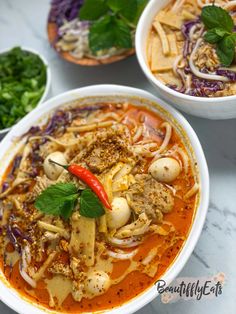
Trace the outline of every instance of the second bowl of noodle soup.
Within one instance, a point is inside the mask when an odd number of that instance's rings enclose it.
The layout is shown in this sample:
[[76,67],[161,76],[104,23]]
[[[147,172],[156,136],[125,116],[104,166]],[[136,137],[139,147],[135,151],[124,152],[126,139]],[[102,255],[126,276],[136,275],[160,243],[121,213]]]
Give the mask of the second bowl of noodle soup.
[[169,101],[178,108],[190,114],[206,118],[215,119],[224,119],[236,117],[236,109],[234,103],[236,96],[235,81],[236,83],[235,57],[229,66],[224,65],[219,57],[219,47],[214,43],[209,43],[205,38],[208,31],[203,21],[202,16],[204,9],[213,7],[221,9],[231,22],[233,33],[235,28],[235,13],[236,7],[234,1],[221,0],[215,1],[213,6],[213,1],[188,0],[184,1],[180,0],[174,1],[165,0],[159,1],[151,0],[143,12],[138,25],[136,35],[136,46],[137,56],[142,69],[147,77],[156,88],[163,98]]

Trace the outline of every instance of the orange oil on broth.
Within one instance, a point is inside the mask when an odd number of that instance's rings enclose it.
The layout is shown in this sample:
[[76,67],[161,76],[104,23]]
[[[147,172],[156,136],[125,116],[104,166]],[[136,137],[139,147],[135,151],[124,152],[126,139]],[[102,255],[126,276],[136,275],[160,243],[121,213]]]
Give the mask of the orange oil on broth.
[[[143,242],[139,247],[139,251],[134,258],[134,262],[143,259],[153,247],[158,247],[158,254],[151,263],[157,266],[157,272],[153,278],[139,271],[135,270],[127,274],[125,278],[116,284],[111,286],[105,293],[92,299],[87,299],[83,298],[80,302],[76,302],[73,298],[68,287],[68,295],[62,303],[57,305],[55,309],[64,312],[76,313],[91,311],[96,311],[108,309],[118,306],[128,301],[141,293],[154,284],[157,279],[161,277],[172,263],[180,251],[192,224],[197,196],[195,195],[185,202],[176,196],[173,210],[169,213],[164,215],[164,220],[173,224],[176,232],[171,232],[165,236],[156,234],[146,235]],[[7,279],[13,288],[15,288],[18,292],[32,301],[49,308],[50,297],[46,287],[45,281],[41,280],[37,284],[36,290],[29,286],[20,275],[19,268],[19,262],[16,262],[11,271],[8,266],[3,268],[3,259],[1,256],[1,267]],[[163,140],[163,135],[155,133],[155,129],[159,128],[164,121],[161,117],[145,108],[139,108],[129,105],[124,123],[131,127],[132,120],[143,122],[149,133],[150,138],[161,144]],[[188,180],[182,179],[177,179],[172,183],[177,184],[181,187],[180,193],[183,197],[194,183],[194,175],[190,166],[187,175]],[[110,279],[115,280],[121,276],[130,266],[132,262],[127,260],[123,261],[117,261],[113,263],[113,268]],[[177,132],[173,129],[171,139],[168,146],[171,146],[177,143],[186,151]],[[109,109],[104,109],[104,112],[116,111],[115,107],[110,105]],[[6,170],[6,175],[11,170],[11,166]],[[67,260],[66,256],[60,256],[64,261]],[[149,164],[150,160],[148,160],[147,165]],[[59,284],[58,280],[55,284]]]

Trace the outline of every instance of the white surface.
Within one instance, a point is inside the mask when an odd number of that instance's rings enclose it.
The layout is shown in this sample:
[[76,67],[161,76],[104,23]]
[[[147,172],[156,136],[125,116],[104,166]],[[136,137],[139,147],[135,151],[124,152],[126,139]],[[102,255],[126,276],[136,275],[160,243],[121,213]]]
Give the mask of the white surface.
[[[37,125],[38,121],[43,122],[51,111],[79,98],[96,97],[90,100],[86,99],[86,104],[92,104],[98,102],[104,102],[109,101],[109,97],[115,95],[118,101],[124,101],[137,102],[134,97],[138,97],[141,103],[144,102],[152,110],[165,117],[167,121],[173,117],[176,128],[180,133],[182,128],[186,132],[187,138],[183,138],[184,141],[189,142],[194,153],[192,157],[192,162],[198,164],[199,175],[198,179],[201,191],[200,199],[195,218],[188,237],[180,253],[174,262],[168,270],[162,277],[168,286],[183,268],[191,254],[200,236],[205,220],[209,202],[209,176],[205,158],[203,153],[202,148],[196,135],[191,127],[184,117],[173,108],[167,104],[145,91],[134,88],[115,85],[94,85],[87,87],[81,88],[66,92],[60,95],[54,97],[31,112],[18,123],[4,139],[0,145],[0,161],[1,165],[0,174],[0,179],[4,173],[6,168],[16,153],[17,147],[13,150],[9,151],[12,146],[12,141],[15,137],[26,133],[33,125]],[[38,314],[42,313],[39,309],[35,308],[28,304],[20,298],[2,283],[0,281],[0,294],[5,303],[22,314],[29,313],[34,314]],[[122,307],[116,308],[109,313],[117,314],[129,314],[138,310],[155,298],[157,297],[156,287],[152,286],[140,296],[123,305]],[[156,108],[153,107],[153,102],[156,103]],[[4,152],[9,152],[7,156]],[[162,112],[163,108],[166,112]],[[172,117],[168,117],[170,113]]]
[[193,115],[211,119],[223,119],[236,118],[236,96],[234,96],[212,98],[194,97],[177,92],[167,87],[153,75],[148,65],[146,55],[147,40],[151,27],[152,22],[157,13],[170,1],[168,0],[151,0],[145,9],[138,24],[136,35],[136,47],[138,60],[142,69],[146,76],[163,98],[170,102],[177,108]]
[[[201,314],[210,313],[219,314],[223,313],[236,314],[236,288],[235,284],[236,274],[235,262],[236,258],[236,248],[235,244],[236,236],[236,120],[220,121],[212,121],[186,116],[198,135],[204,149],[209,166],[211,183],[211,202],[203,232],[195,250],[181,273],[181,276],[210,276],[223,271],[226,275],[227,279],[222,295],[215,299],[207,301],[182,301],[172,304],[162,304],[159,297],[150,304],[138,312],[138,314]],[[59,59],[55,53],[48,45],[46,34],[46,22],[49,5],[49,0],[34,1],[30,0],[0,0],[0,49],[18,44],[31,47],[44,54],[50,64],[52,72],[52,95],[56,95],[64,91],[86,85],[106,83],[124,84],[145,89],[155,93],[155,91],[148,82],[140,69],[135,57],[130,58],[122,62],[97,68],[84,68],[76,66]],[[0,304],[0,314],[13,314],[14,312],[8,308],[4,304]]]

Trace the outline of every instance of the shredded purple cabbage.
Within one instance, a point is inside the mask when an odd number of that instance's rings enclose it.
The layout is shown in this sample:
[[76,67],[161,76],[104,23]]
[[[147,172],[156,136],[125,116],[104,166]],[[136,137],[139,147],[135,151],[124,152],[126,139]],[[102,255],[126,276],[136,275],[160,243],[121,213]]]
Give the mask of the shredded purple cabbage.
[[4,211],[2,201],[0,201],[0,221],[3,217],[3,213]]
[[27,132],[22,135],[22,137],[26,136],[27,135],[39,135],[41,131],[41,128],[38,126],[32,126]]
[[[106,106],[106,104],[100,103],[100,104],[84,106],[80,107],[73,108],[67,111],[59,110],[55,111],[55,112],[51,118],[50,118],[46,127],[43,131],[39,126],[33,126],[25,133],[21,136],[22,138],[25,136],[39,135],[43,136],[44,135],[50,135],[57,131],[57,132],[62,133],[64,132],[66,128],[72,121],[74,119],[80,116],[82,117],[83,116],[89,112],[97,110],[102,109]],[[19,165],[21,158],[21,156],[16,156],[13,167],[12,171],[12,175],[16,169]],[[34,142],[32,145],[33,151],[34,151],[38,150],[40,145],[39,142]],[[48,139],[44,139],[44,142],[41,142],[41,144],[45,143]],[[37,159],[39,157],[33,156]]]
[[183,51],[183,56],[186,57],[191,51],[191,42],[189,36],[191,28],[195,25],[199,23],[199,18],[197,18],[197,19],[186,22],[182,25],[181,31],[183,35],[185,38],[184,46]]
[[15,171],[19,168],[22,157],[21,155],[16,155],[16,156],[13,161],[13,165],[11,171],[9,175],[13,175]]
[[215,93],[224,89],[224,83],[220,81],[213,81],[202,79],[200,79],[195,76],[193,76],[192,79],[192,88],[190,92],[188,94],[192,96],[205,97],[209,97],[209,94],[214,93]]
[[37,143],[37,149],[33,149],[33,151],[31,155],[31,168],[29,173],[28,171],[28,175],[32,178],[33,178],[37,177],[40,173],[40,167],[42,166],[43,160],[43,159],[39,154],[38,147],[39,149],[39,143]]
[[181,31],[185,38],[189,40],[189,34],[191,29],[194,25],[198,24],[200,20],[199,19],[198,17],[197,19],[186,22],[182,25]]
[[14,235],[11,225],[8,224],[6,229],[6,233],[9,240],[13,245],[16,251],[18,251],[20,254],[21,250],[21,247],[18,241],[16,236]]
[[16,251],[21,252],[21,243],[23,240],[27,240],[27,241],[32,243],[32,239],[27,235],[23,233],[21,229],[17,226],[11,226],[9,223],[6,228],[7,237],[8,237],[10,241],[13,245]]
[[71,116],[69,112],[60,110],[57,110],[52,117],[46,127],[46,128],[43,132],[44,135],[50,135],[54,133],[56,131],[64,133],[65,130],[71,121],[70,116]]
[[100,104],[92,105],[88,105],[88,106],[72,108],[70,111],[72,115],[72,119],[76,119],[75,118],[80,116],[87,112],[89,112],[99,110],[104,108],[108,105],[102,103]]
[[185,87],[184,86],[180,87],[179,87],[176,85],[167,84],[166,86],[176,91],[176,92],[183,93],[185,92]]
[[8,182],[4,182],[2,185],[2,188],[1,193],[5,192],[9,187],[9,183]]
[[235,82],[236,80],[236,72],[228,70],[220,69],[219,68],[216,72],[217,75],[220,75],[228,78],[230,81]]
[[49,16],[49,21],[57,24],[58,28],[59,27],[63,24],[64,20],[70,21],[74,19],[78,16],[79,10],[83,4],[84,0],[52,0],[51,4],[51,8]]

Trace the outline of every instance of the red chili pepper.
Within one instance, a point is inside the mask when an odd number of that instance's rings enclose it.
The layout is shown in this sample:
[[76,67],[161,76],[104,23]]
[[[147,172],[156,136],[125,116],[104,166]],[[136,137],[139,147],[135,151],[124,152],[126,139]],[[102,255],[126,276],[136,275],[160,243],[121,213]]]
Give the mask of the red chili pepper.
[[98,197],[105,207],[111,210],[111,206],[109,202],[108,196],[103,186],[96,176],[87,169],[80,166],[76,164],[66,165],[62,165],[50,159],[49,162],[50,162],[62,167],[72,174],[76,176],[89,186]]

